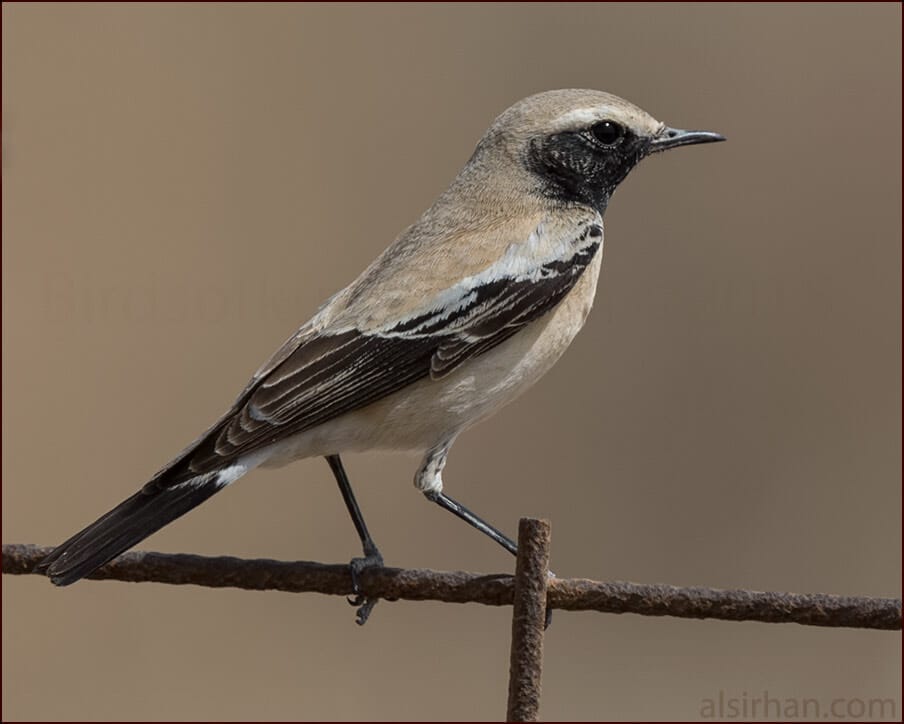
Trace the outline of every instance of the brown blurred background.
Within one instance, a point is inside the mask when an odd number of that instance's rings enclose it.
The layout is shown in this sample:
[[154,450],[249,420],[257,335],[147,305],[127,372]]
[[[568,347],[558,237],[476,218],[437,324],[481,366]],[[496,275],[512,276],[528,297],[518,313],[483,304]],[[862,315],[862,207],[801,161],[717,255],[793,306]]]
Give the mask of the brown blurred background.
[[[901,5],[842,5],[92,5],[3,5],[3,542],[57,543],[132,492],[227,406],[255,368],[328,296],[349,281],[445,188],[494,116],[522,96],[557,87],[593,87],[620,94],[672,125],[720,130],[730,143],[678,151],[644,163],[618,191],[607,216],[607,245],[595,311],[570,352],[537,388],[457,443],[446,474],[446,489],[510,532],[524,514],[553,521],[553,569],[561,576],[868,595],[901,595]],[[381,603],[363,630],[341,598],[91,581],[60,591],[40,578],[3,578],[3,719],[385,719],[495,719],[505,712],[510,610],[425,603]],[[901,717],[901,642],[896,633],[559,612],[547,639],[542,714],[547,719],[697,719],[706,698],[731,697],[893,699]],[[344,562],[360,550],[326,464],[312,459],[282,470],[257,472],[143,544],[149,549]],[[511,571],[506,553],[415,493],[411,481],[418,461],[404,455],[360,455],[346,460],[373,533],[392,566]]]

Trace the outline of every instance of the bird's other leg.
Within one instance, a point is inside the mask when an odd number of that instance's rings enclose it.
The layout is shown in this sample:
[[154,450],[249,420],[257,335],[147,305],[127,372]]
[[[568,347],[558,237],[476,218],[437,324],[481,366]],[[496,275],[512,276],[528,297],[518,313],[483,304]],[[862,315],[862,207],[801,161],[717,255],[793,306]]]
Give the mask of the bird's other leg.
[[371,612],[379,599],[367,597],[360,593],[358,583],[360,575],[365,569],[373,567],[383,567],[384,563],[381,555],[369,532],[345,471],[339,454],[325,456],[327,461],[339,486],[343,499],[360,538],[363,550],[363,557],[351,559],[350,566],[354,595],[348,599],[350,604],[358,607],[356,620],[359,625],[363,625],[367,620]]
[[[512,554],[517,555],[518,545],[498,529],[485,521],[467,508],[442,492],[442,473],[453,438],[430,450],[415,479],[415,485],[431,501],[436,503],[444,509],[449,511],[492,539]],[[551,625],[552,609],[547,607],[545,625],[546,629]],[[550,570],[549,577],[556,577]]]
[[442,492],[442,471],[445,465],[448,452],[453,440],[450,439],[429,451],[421,468],[416,475],[415,482],[416,487],[431,501],[460,518],[476,529],[489,537],[511,553],[517,556],[517,544],[498,529],[485,521],[467,508]]

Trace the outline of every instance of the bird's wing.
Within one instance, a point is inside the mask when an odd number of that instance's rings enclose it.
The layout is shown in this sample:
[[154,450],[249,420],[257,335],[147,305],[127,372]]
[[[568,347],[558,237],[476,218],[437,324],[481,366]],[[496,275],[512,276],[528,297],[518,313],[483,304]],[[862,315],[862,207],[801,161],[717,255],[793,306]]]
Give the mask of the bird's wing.
[[308,326],[290,340],[255,377],[225,417],[151,482],[158,486],[176,485],[192,476],[218,469],[228,462],[377,401],[425,377],[442,378],[476,356],[491,349],[555,307],[574,286],[602,243],[602,229],[597,219],[568,225],[567,229],[538,226],[526,241],[510,244],[497,262],[438,293],[413,313],[371,329]]

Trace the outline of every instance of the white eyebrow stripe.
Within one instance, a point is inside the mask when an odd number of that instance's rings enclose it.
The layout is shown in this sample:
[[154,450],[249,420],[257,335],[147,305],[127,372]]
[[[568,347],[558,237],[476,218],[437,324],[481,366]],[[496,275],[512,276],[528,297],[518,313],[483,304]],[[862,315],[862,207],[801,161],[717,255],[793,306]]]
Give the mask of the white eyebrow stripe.
[[586,125],[605,118],[609,109],[606,107],[589,108],[575,109],[561,116],[557,119],[556,124],[561,127],[572,127],[582,125]]

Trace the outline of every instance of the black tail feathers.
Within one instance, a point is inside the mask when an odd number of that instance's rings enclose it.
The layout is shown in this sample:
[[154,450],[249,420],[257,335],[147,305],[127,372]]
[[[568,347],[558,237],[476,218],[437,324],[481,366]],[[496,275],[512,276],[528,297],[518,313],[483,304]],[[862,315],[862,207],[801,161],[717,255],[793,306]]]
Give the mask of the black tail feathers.
[[124,501],[93,523],[60,545],[39,564],[37,570],[45,572],[54,584],[64,586],[76,582],[206,500],[222,488],[218,473],[212,473],[169,488],[156,488],[149,485]]

